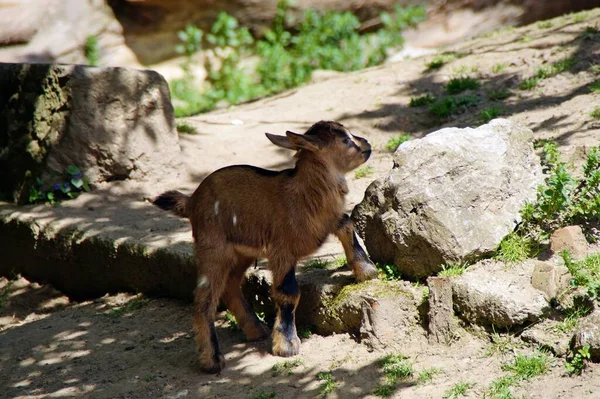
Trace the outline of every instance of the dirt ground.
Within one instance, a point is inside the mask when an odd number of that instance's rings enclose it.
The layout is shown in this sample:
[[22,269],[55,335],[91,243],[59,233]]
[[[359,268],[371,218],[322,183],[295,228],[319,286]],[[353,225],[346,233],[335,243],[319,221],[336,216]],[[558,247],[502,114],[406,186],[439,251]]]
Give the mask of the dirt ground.
[[[269,342],[245,343],[241,333],[232,329],[221,312],[218,332],[228,367],[217,377],[198,372],[191,330],[192,305],[168,299],[134,297],[130,294],[111,295],[87,302],[73,302],[51,287],[13,277],[0,280],[0,397],[15,398],[72,397],[115,398],[308,398],[322,395],[317,373],[331,371],[337,386],[328,398],[372,397],[373,390],[383,379],[379,359],[387,353],[402,353],[412,361],[416,376],[399,384],[393,398],[442,398],[459,381],[474,384],[465,397],[482,398],[493,380],[506,374],[501,365],[511,361],[516,353],[530,353],[536,349],[525,345],[517,338],[508,340],[503,354],[486,333],[470,326],[448,347],[429,344],[421,329],[408,337],[398,336],[396,346],[372,352],[347,334],[324,337],[315,335],[303,340],[300,359],[292,374],[273,375],[272,366],[285,360],[269,355]],[[111,192],[130,196],[136,207],[152,212],[144,199],[167,187],[190,191],[212,170],[229,164],[246,163],[277,169],[290,165],[290,154],[270,146],[263,132],[280,133],[290,130],[302,131],[319,119],[336,119],[370,140],[376,150],[369,163],[374,173],[362,179],[349,175],[350,196],[348,210],[359,201],[369,183],[392,168],[392,154],[383,149],[388,139],[404,131],[417,138],[445,126],[472,126],[480,124],[480,112],[494,103],[500,107],[504,116],[529,126],[539,139],[554,138],[569,161],[580,163],[587,149],[600,141],[600,121],[589,114],[600,102],[600,92],[588,89],[600,77],[594,66],[600,65],[600,37],[587,28],[600,26],[600,9],[518,29],[506,29],[445,49],[457,57],[436,71],[425,71],[432,56],[403,61],[337,77],[256,102],[186,119],[197,128],[197,134],[179,135],[185,169],[171,181],[152,186],[122,183],[83,196],[64,208],[82,206]],[[537,398],[600,398],[600,365],[594,363],[579,377],[566,376],[564,359],[551,358],[549,372],[521,384],[513,391],[514,397]],[[410,98],[427,92],[441,97],[445,84],[453,75],[468,74],[483,84],[475,93],[481,100],[477,106],[442,123],[431,116],[426,107],[408,107]],[[538,68],[569,56],[577,60],[571,69],[541,81],[534,90],[518,90],[519,83]],[[155,222],[154,235],[165,234],[175,218],[164,216],[165,222]],[[418,382],[418,373],[433,367],[441,369],[428,383]],[[491,90],[509,89],[511,97],[494,102],[488,99]],[[340,245],[331,240],[319,254],[341,253]]]

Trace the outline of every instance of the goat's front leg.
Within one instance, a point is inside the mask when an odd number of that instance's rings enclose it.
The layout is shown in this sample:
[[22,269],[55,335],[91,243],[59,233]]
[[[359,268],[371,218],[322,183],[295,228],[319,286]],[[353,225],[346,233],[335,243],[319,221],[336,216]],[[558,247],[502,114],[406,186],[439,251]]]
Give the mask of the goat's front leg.
[[300,298],[300,292],[295,275],[295,263],[274,262],[271,268],[273,275],[273,282],[272,297],[276,303],[277,313],[272,335],[272,350],[274,355],[286,357],[298,355],[300,347],[300,340],[297,335],[295,323],[295,311]]
[[359,242],[355,232],[354,225],[349,215],[345,213],[338,226],[338,230],[334,233],[341,242],[344,249],[348,265],[352,270],[355,276],[358,281],[364,281],[378,277],[377,276],[377,269],[363,249]]

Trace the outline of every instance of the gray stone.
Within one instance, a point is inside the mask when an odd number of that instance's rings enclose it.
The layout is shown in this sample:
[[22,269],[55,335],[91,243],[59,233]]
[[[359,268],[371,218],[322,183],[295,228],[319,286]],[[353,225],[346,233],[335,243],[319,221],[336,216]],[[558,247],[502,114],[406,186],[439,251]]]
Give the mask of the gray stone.
[[578,257],[584,256],[588,249],[589,245],[580,226],[567,226],[553,232],[550,239],[550,247],[553,253],[558,254],[564,250],[569,251],[573,256]]
[[531,283],[533,287],[543,292],[547,300],[551,300],[556,298],[563,293],[569,288],[569,284],[572,277],[567,268],[563,266],[557,266],[547,262],[535,261],[535,264],[531,280]]
[[595,361],[600,361],[600,310],[597,309],[589,315],[579,321],[578,326],[572,340],[572,347],[575,351],[587,345],[590,345],[590,351],[591,359]]
[[439,271],[442,264],[473,259],[493,251],[504,237],[513,230],[520,219],[519,213],[525,202],[535,200],[538,186],[544,181],[540,161],[533,151],[531,130],[506,120],[497,119],[476,129],[446,128],[430,134],[422,139],[406,142],[399,147],[394,155],[395,165],[387,177],[376,181],[369,186],[362,202],[354,209],[353,218],[373,260],[396,265],[406,277],[424,277]]
[[530,281],[534,266],[532,262],[527,262],[520,264],[507,266],[502,263],[490,260],[485,260],[473,266],[462,275],[452,279],[453,289],[454,308],[460,315],[468,321],[475,324],[492,325],[499,327],[507,327],[535,322],[551,309],[543,294],[531,286]]
[[80,168],[92,184],[108,181],[129,179],[155,181],[168,176],[176,176],[180,153],[168,85],[162,76],[155,72],[120,68],[97,68],[74,65],[0,64],[0,129],[4,134],[0,136],[0,196],[21,203],[27,202],[30,187],[37,177],[49,186],[56,183],[56,176],[63,176],[68,165],[73,164]]
[[541,347],[549,350],[556,356],[564,356],[568,352],[570,343],[571,335],[567,333],[560,332],[554,328],[558,322],[551,320],[545,320],[528,328],[521,333],[522,340],[526,342],[535,344]]

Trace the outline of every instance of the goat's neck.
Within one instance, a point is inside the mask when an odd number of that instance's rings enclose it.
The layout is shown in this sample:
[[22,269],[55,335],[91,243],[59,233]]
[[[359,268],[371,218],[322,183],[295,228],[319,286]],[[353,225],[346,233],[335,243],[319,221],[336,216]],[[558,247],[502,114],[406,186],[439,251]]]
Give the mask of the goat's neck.
[[297,160],[291,185],[292,188],[309,207],[318,206],[318,205],[342,207],[345,195],[349,192],[344,174],[340,172],[328,161],[311,153],[306,153]]

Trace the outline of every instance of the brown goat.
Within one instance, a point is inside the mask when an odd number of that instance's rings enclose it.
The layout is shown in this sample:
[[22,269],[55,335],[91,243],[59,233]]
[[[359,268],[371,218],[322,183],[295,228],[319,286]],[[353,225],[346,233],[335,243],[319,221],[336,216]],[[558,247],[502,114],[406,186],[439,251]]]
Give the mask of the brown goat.
[[357,240],[352,221],[344,211],[344,198],[348,191],[345,174],[364,163],[370,156],[371,148],[366,139],[352,135],[341,123],[322,121],[315,124],[303,135],[287,131],[286,136],[266,135],[277,146],[297,151],[295,168],[281,171],[273,171],[245,165],[235,165],[217,170],[204,179],[191,197],[176,191],[168,191],[157,197],[153,203],[159,207],[191,220],[198,271],[197,286],[194,293],[194,330],[202,369],[213,374],[224,368],[224,358],[220,351],[214,325],[214,316],[219,299],[223,299],[249,341],[264,339],[269,333],[254,313],[242,294],[240,286],[246,270],[258,258],[266,258],[273,277],[272,295],[277,307],[277,315],[272,334],[272,350],[274,355],[291,356],[298,354],[300,344],[295,325],[295,310],[300,297],[295,275],[296,262],[317,250],[330,234],[335,234],[341,241],[350,266],[359,282],[376,277],[376,269]]

